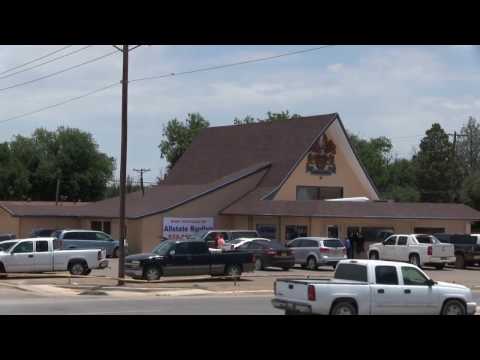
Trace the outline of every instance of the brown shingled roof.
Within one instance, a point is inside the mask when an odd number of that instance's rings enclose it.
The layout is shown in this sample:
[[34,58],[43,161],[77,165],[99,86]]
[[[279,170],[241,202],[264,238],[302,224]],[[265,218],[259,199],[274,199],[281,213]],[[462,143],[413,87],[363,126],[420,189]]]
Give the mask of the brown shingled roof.
[[56,202],[40,201],[0,201],[0,207],[12,215],[17,216],[59,216],[74,217],[78,210],[92,203],[86,202],[59,202],[56,206]]
[[331,123],[337,118],[337,114],[330,114],[298,118],[287,121],[268,122],[242,125],[211,127],[203,130],[195,138],[191,145],[172,169],[165,180],[165,184],[174,185],[201,184],[211,182],[228,174],[250,166],[259,162],[264,161],[271,163],[271,167],[262,182],[262,186],[277,186],[284,178],[303,154],[312,144],[317,137],[326,130]]

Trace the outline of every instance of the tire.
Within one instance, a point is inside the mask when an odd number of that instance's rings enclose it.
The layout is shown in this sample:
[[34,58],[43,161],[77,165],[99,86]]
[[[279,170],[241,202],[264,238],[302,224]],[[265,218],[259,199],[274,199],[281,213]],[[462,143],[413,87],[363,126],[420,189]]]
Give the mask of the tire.
[[461,254],[456,254],[455,268],[460,269],[465,269],[465,259],[463,255]]
[[257,271],[261,270],[265,270],[264,269],[263,261],[259,258],[258,257],[255,261],[255,270]]
[[333,270],[335,270],[337,266],[338,263],[334,263],[333,265],[332,263]]
[[225,271],[225,275],[231,277],[235,279],[239,279],[241,275],[242,271],[240,266],[236,264],[232,264],[227,266]]
[[112,254],[112,258],[118,258],[118,247],[117,247],[113,250]]
[[87,276],[88,275],[92,272],[92,269],[87,269],[84,273],[83,275]]
[[5,271],[4,265],[1,262],[0,264],[0,278],[6,278],[7,276],[6,272]]
[[330,314],[333,315],[357,315],[357,311],[355,307],[351,302],[345,301],[340,301],[336,303],[335,303],[332,308]]
[[161,270],[156,266],[154,266],[150,265],[152,266],[147,266],[144,270],[143,275],[143,279],[149,281],[155,281],[160,279],[161,275]]
[[443,270],[445,266],[445,264],[437,264],[439,265],[435,265],[435,268],[438,270]]
[[289,271],[290,269],[290,267],[283,267],[282,270],[285,271]]
[[409,257],[409,263],[418,267],[421,268],[420,259],[418,255],[416,254],[411,254]]
[[378,252],[374,251],[369,254],[369,259],[372,260],[378,260],[379,258],[379,256]]
[[466,307],[464,303],[458,300],[452,299],[454,300],[447,300],[444,305],[442,309],[441,315],[466,315]]
[[69,269],[70,274],[78,276],[79,275],[83,275],[89,270],[86,264],[82,261],[75,261],[70,264]]
[[316,258],[314,256],[310,256],[307,260],[307,264],[306,266],[308,270],[316,270],[318,266],[317,263]]

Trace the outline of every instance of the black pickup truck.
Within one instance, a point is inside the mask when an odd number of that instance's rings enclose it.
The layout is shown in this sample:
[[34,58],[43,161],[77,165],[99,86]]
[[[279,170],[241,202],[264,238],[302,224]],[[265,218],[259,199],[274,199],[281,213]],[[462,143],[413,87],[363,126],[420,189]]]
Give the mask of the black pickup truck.
[[454,250],[456,259],[455,266],[457,268],[463,269],[467,266],[473,265],[480,262],[480,245],[477,244],[477,238],[473,236],[469,235],[459,234],[435,234],[433,235],[442,242],[446,243],[450,243],[454,245]]
[[197,275],[230,276],[239,278],[242,272],[250,272],[254,271],[254,267],[255,259],[253,254],[246,252],[235,251],[227,252],[218,251],[214,252],[210,251],[206,242],[195,240],[182,240],[178,241],[170,240],[166,240],[161,243],[150,253],[135,254],[125,257],[125,274],[134,278],[147,280],[151,281],[160,279],[161,276],[186,276]]

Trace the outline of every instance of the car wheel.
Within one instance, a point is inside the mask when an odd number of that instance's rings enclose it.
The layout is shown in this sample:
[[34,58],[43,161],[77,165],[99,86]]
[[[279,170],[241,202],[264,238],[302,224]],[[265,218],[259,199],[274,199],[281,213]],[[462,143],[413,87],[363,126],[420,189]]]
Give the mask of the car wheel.
[[414,265],[420,268],[421,267],[420,264],[420,260],[418,255],[414,254],[413,254],[409,256],[409,262]]
[[263,270],[264,268],[262,260],[259,258],[258,257],[255,261],[255,270]]
[[231,264],[233,265],[228,265],[225,272],[225,275],[236,279],[240,278],[241,272],[241,268],[240,266],[236,264]]
[[112,253],[112,258],[118,258],[118,248],[115,248]]
[[335,270],[337,266],[337,263],[333,263],[335,264],[332,264],[333,270]]
[[161,276],[161,272],[159,268],[155,266],[149,266],[145,268],[144,272],[144,276],[143,276],[145,280],[152,281],[159,280]]
[[289,271],[290,269],[290,267],[283,267],[282,270],[285,271]]
[[435,268],[438,270],[443,270],[445,266],[445,264],[437,264],[439,265],[435,265]]
[[316,270],[317,268],[317,262],[315,258],[316,257],[310,256],[307,260],[307,269],[312,270]]
[[379,255],[375,250],[373,253],[372,251],[369,255],[369,259],[372,260],[377,260],[379,259]]
[[69,271],[71,275],[76,275],[76,276],[80,275],[84,275],[87,270],[88,272],[88,268],[84,262],[79,261],[72,263],[70,266]]
[[458,300],[449,300],[444,304],[441,315],[465,315],[466,313],[466,309],[465,304]]
[[464,269],[465,267],[465,259],[463,255],[461,254],[457,254],[456,256],[455,267],[458,269]]
[[89,275],[92,271],[92,269],[88,269],[82,274],[85,275]]
[[352,303],[345,301],[340,301],[333,306],[331,311],[331,315],[356,315],[357,313],[356,309],[355,308]]

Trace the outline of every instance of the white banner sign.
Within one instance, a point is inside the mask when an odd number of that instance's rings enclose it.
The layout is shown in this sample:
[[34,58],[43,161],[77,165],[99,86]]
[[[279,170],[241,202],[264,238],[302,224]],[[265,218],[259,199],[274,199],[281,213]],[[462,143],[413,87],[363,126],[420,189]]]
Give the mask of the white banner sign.
[[210,230],[214,228],[214,222],[213,218],[177,218],[165,217],[163,220],[163,236],[171,240],[176,240],[181,239],[188,236],[200,231]]

